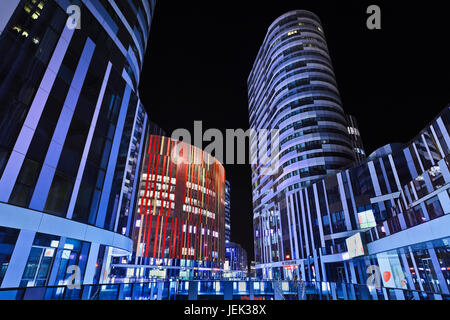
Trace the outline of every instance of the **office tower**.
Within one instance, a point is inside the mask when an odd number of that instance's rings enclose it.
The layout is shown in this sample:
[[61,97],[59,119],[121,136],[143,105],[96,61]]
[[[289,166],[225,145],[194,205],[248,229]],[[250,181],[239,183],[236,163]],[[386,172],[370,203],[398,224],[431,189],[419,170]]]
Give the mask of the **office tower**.
[[281,16],[270,26],[259,52],[248,80],[249,96],[250,127],[256,131],[266,130],[278,130],[278,140],[271,141],[270,150],[279,145],[278,155],[271,154],[272,159],[276,159],[274,174],[268,174],[262,155],[267,154],[267,146],[256,134],[250,141],[252,159],[258,158],[258,163],[252,164],[252,173],[254,223],[268,225],[263,235],[254,234],[260,243],[255,244],[255,248],[260,248],[260,252],[256,252],[257,263],[282,261],[282,246],[281,220],[288,218],[280,216],[280,205],[284,206],[286,196],[297,190],[307,187],[327,175],[337,173],[342,168],[354,164],[357,159],[348,129],[349,125],[343,109],[321,22],[315,14],[307,11],[291,11]]
[[[14,0],[0,2],[0,206],[1,287],[64,285],[76,269],[82,283],[87,284],[103,282],[107,276],[112,256],[125,256],[132,253],[131,232],[137,195],[136,191],[148,120],[137,90],[156,1],[138,0],[133,1],[101,0],[68,1],[64,0]],[[73,4],[78,5],[81,21],[73,7],[69,8]]]
[[[218,276],[223,266],[225,250],[225,170],[221,163],[207,153],[193,146],[162,136],[150,135],[148,138],[139,187],[139,199],[133,234],[135,255],[129,265],[119,265],[115,266],[118,271],[125,270],[124,275],[130,274],[130,270],[140,279],[156,277],[161,278],[177,277],[182,279],[203,278]],[[177,157],[181,154],[181,162]]]
[[224,278],[233,279],[239,279],[246,278],[248,274],[248,269],[247,252],[240,244],[232,242],[226,243],[225,258],[224,274]]
[[231,188],[230,183],[227,179],[226,181],[225,188],[225,241],[226,243],[230,242],[231,224]]
[[[333,299],[396,300],[412,299],[419,300],[422,295],[432,299],[442,299],[442,294],[448,295],[450,282],[450,200],[449,196],[450,178],[450,105],[410,142],[404,145],[396,144],[385,146],[377,150],[362,164],[327,177],[312,185],[289,195],[282,213],[288,219],[282,227],[283,240],[282,253],[286,261],[262,263],[257,266],[260,276],[267,278],[283,278],[292,279],[295,275],[304,281],[330,282],[338,285],[338,291],[343,283],[358,286],[358,295],[350,291]],[[265,231],[265,226],[257,224],[257,244]],[[374,279],[368,277],[377,274],[380,282],[377,290]],[[256,252],[261,252],[263,247],[258,247]]]

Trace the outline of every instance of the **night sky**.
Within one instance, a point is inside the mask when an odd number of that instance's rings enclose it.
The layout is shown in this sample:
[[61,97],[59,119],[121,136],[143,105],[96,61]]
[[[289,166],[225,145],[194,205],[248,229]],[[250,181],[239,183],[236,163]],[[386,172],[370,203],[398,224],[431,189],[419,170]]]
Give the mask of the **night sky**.
[[[279,16],[291,10],[304,9],[316,13],[322,20],[345,111],[357,117],[367,154],[390,142],[408,142],[438,114],[450,101],[450,65],[448,12],[443,6],[444,1],[423,1],[419,4],[409,1],[323,1],[319,0],[235,1],[182,1],[158,0],[142,75],[140,90],[141,100],[146,107],[150,118],[170,134],[174,129],[185,128],[193,132],[193,122],[202,120],[204,131],[210,128],[247,130],[249,126],[247,90],[247,79],[269,26]],[[232,195],[231,220],[231,240],[240,243],[248,251],[249,259],[253,259],[251,173],[249,165],[226,166],[227,178],[231,183]],[[367,6],[378,4],[382,11],[382,30],[367,30]]]

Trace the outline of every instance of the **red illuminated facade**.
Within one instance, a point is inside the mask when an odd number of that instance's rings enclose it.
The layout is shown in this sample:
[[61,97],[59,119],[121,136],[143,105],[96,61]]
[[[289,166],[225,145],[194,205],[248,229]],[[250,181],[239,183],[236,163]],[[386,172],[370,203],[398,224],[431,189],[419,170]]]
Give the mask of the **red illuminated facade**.
[[139,265],[153,265],[169,267],[202,267],[219,268],[223,265],[225,248],[225,171],[223,165],[212,156],[193,146],[161,136],[151,135],[148,140],[141,176],[139,192],[139,199],[134,227],[135,263]]

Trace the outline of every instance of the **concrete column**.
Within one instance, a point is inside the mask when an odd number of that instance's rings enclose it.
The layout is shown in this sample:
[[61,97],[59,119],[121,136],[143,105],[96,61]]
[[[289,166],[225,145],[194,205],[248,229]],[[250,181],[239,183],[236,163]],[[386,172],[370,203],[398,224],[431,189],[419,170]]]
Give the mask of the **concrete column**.
[[301,268],[301,280],[306,281],[305,266],[305,260],[302,260],[301,262],[301,266],[298,267]]
[[83,284],[94,284],[94,280],[96,269],[97,260],[100,247],[100,244],[95,243],[91,243],[89,254],[84,277]]
[[438,125],[440,130],[447,145],[448,146],[450,146],[450,136],[448,132],[442,119],[442,117],[441,117],[437,119],[437,125]]
[[406,222],[404,216],[404,215],[405,214],[402,213],[398,214],[398,219],[402,230],[406,230],[407,228]]
[[445,214],[450,214],[450,199],[449,195],[447,191],[443,191],[445,192],[440,192],[438,195],[439,200]]
[[430,221],[430,219],[427,208],[426,207],[425,202],[421,202],[420,205],[426,220],[429,221]]
[[430,193],[434,191],[433,185],[430,177],[428,172],[427,171],[422,174],[422,175],[424,179],[427,190]]
[[110,272],[111,256],[113,248],[111,247],[107,247],[104,254],[102,268],[100,276],[99,283],[104,284],[102,283],[107,283],[109,272]]
[[6,272],[2,283],[1,288],[15,288],[19,287],[33,243],[36,233],[32,231],[26,230],[21,230],[18,238],[13,252]]
[[441,267],[439,262],[434,248],[429,248],[428,251],[433,264],[442,292],[443,293],[448,295],[450,294],[448,286],[442,272]]
[[[160,301],[161,301],[163,297],[164,283],[165,282],[158,282],[157,285],[157,300]],[[189,287],[191,287],[190,285]]]

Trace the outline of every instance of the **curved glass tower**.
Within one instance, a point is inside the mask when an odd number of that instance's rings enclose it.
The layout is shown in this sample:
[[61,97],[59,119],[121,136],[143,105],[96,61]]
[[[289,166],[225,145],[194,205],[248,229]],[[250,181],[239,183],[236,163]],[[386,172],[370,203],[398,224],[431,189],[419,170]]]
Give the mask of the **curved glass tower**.
[[131,237],[132,226],[141,159],[148,121],[137,90],[155,5],[153,0],[120,1],[116,0],[14,0],[1,2],[0,13],[0,212],[0,283],[2,288],[8,287],[65,285],[76,268],[81,282],[87,284],[103,282],[107,276],[111,257],[130,254],[133,248]]
[[[256,243],[256,253],[257,261],[278,261],[284,259],[276,252],[281,252],[280,241],[281,236],[280,225],[281,200],[289,193],[308,186],[329,174],[337,173],[340,169],[354,163],[357,159],[350,135],[348,121],[343,109],[322,26],[319,18],[311,12],[298,10],[289,12],[278,18],[270,27],[259,52],[248,80],[249,95],[250,127],[255,130],[277,130],[279,150],[275,174],[266,176],[264,164],[258,163],[253,164],[252,171],[254,213],[255,223],[261,223],[268,226],[264,238],[267,243]],[[257,153],[265,153],[266,145],[257,139],[251,139],[251,151],[254,158]]]

